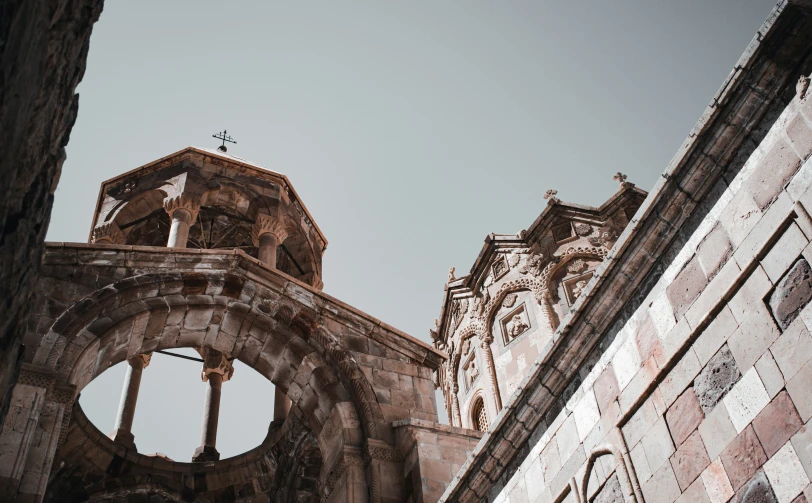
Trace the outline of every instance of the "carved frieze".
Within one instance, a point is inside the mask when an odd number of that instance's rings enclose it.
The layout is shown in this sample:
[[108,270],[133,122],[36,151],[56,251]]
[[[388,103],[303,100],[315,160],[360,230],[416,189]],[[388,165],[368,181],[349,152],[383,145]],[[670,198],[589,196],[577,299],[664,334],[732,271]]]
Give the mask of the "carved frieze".
[[611,226],[605,225],[598,230],[596,235],[588,238],[590,243],[594,246],[604,246],[607,248],[611,248],[617,238],[618,234],[616,230]]
[[509,266],[506,259],[504,255],[498,255],[494,261],[492,265],[492,270],[494,281],[498,280],[506,274],[509,270]]
[[567,272],[574,274],[579,273],[583,271],[587,268],[587,264],[582,259],[578,258],[579,259],[574,260],[567,264]]
[[578,236],[587,236],[592,233],[592,228],[589,224],[583,223],[578,223],[574,226],[576,232]]
[[517,294],[513,293],[508,293],[504,298],[502,304],[503,307],[508,308],[512,307],[515,303],[518,297]]

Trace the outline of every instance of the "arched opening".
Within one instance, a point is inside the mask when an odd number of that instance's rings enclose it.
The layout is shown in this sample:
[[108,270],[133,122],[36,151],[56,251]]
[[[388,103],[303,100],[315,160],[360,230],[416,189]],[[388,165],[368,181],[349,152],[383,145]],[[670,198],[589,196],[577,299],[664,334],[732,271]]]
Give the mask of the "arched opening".
[[471,415],[473,428],[482,432],[487,432],[489,428],[489,422],[484,401],[482,397],[479,397],[475,399]]

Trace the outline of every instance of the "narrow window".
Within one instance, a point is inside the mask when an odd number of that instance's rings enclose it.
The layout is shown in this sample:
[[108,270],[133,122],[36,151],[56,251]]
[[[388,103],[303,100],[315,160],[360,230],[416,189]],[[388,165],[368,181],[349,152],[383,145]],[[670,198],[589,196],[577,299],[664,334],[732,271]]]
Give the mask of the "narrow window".
[[475,429],[476,429],[482,432],[487,432],[489,425],[483,399],[479,397],[474,404],[472,417],[473,421]]

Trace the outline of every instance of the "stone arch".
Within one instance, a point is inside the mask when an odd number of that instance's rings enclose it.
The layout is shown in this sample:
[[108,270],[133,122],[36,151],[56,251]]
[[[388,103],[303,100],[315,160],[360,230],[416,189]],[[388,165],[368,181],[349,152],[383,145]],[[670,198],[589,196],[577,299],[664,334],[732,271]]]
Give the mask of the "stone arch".
[[[615,472],[617,475],[624,501],[631,503],[642,503],[642,498],[636,485],[632,478],[633,474],[629,471],[630,467],[627,464],[627,459],[619,449],[611,444],[603,444],[593,449],[590,454],[587,460],[586,468],[580,483],[579,493],[581,501],[588,502],[588,485],[591,474],[597,459],[604,456],[611,456],[615,462]],[[607,480],[611,477],[611,472],[606,478]]]
[[[165,348],[210,346],[233,356],[262,374],[287,394],[292,402],[291,411],[313,431],[324,453],[331,446],[325,443],[336,439],[340,445],[363,447],[364,438],[377,437],[382,414],[371,386],[353,358],[332,335],[318,325],[312,313],[278,296],[262,286],[237,274],[195,271],[176,273],[153,273],[128,278],[95,291],[73,305],[62,314],[34,348],[34,364],[46,366],[55,371],[61,383],[75,385],[78,391],[110,366],[134,355]],[[339,423],[326,428],[329,419]]]

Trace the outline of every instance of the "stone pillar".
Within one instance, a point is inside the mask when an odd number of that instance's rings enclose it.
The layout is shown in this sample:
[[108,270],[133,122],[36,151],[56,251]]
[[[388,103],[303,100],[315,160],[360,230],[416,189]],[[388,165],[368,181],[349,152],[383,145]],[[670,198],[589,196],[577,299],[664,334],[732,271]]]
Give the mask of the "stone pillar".
[[222,383],[230,379],[233,374],[233,367],[226,355],[219,351],[204,347],[204,367],[202,373],[203,382],[208,382],[206,394],[201,436],[201,446],[197,448],[193,457],[192,462],[202,462],[219,460],[219,453],[216,449],[216,441]]
[[149,365],[152,354],[139,354],[129,359],[118,410],[114,432],[111,436],[113,440],[133,450],[137,450],[132,432],[132,428],[143,369]]
[[463,427],[458,397],[458,385],[454,384],[453,388],[452,397],[452,426]]
[[502,406],[501,398],[497,380],[492,351],[490,345],[494,339],[490,335],[481,339],[481,347],[484,360],[488,375],[490,385],[493,395],[497,413],[501,410]]
[[[258,259],[271,268],[276,269],[277,262],[276,260],[278,245],[284,241],[288,234],[283,221],[279,218],[259,213],[252,229],[252,237],[255,245],[258,249]],[[286,395],[275,387],[274,408],[273,421],[284,421],[287,417],[291,404]]]
[[200,199],[189,195],[180,195],[164,199],[164,207],[168,214],[171,220],[171,227],[167,247],[176,248],[186,248],[190,228],[194,223],[200,208]]

